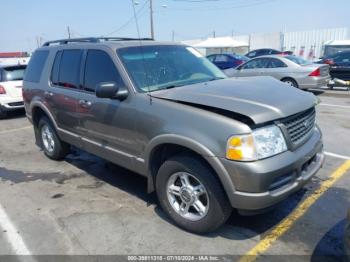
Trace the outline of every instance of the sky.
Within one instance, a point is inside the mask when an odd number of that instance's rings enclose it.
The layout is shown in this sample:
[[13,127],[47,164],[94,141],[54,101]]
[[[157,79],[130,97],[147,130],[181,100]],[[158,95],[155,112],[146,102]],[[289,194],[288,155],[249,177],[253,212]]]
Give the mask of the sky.
[[[153,0],[155,39],[160,40],[172,40],[173,32],[176,41],[209,37],[215,32],[216,36],[239,35],[253,33],[288,31],[296,31],[342,27],[350,27],[349,11],[350,7],[350,0],[211,0]],[[0,34],[0,52],[13,51],[33,51],[37,46],[37,42],[64,38],[68,36],[67,27],[69,25],[72,37],[103,36],[119,36],[137,37],[138,33],[133,10],[135,10],[141,38],[150,36],[150,23],[149,0],[26,0],[2,1],[0,8],[1,19]]]

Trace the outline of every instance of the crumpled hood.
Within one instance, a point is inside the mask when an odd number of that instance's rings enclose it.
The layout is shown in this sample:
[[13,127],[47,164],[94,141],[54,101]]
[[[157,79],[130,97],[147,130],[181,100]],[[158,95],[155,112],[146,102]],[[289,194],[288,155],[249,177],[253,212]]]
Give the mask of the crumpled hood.
[[157,91],[152,93],[153,97],[176,101],[202,105],[226,110],[247,116],[253,120],[255,124],[258,124],[286,117],[292,115],[310,108],[316,104],[316,97],[311,93],[302,91],[283,83],[270,77],[252,77],[248,78],[232,78],[203,83],[196,84],[165,90]]

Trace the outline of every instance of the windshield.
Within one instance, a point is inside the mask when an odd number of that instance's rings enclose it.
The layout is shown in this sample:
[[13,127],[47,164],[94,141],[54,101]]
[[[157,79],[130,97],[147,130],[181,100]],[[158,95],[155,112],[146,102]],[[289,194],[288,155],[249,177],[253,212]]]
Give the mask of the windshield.
[[3,73],[4,79],[4,81],[12,81],[23,80],[23,79],[25,68],[21,67],[22,68],[5,68]]
[[312,63],[300,57],[294,56],[283,56],[286,58],[295,63],[299,65],[308,65],[312,64]]
[[158,45],[156,46],[141,46],[118,49],[118,53],[134,83],[140,92],[154,91],[203,82],[226,78],[224,74],[206,58],[200,54],[197,50],[191,47],[171,45]]

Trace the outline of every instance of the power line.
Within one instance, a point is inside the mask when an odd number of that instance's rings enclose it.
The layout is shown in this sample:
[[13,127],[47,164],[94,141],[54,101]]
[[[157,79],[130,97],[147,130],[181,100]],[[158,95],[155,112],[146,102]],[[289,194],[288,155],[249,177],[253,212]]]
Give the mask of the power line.
[[[107,34],[103,35],[105,36],[109,36],[119,31],[120,31],[126,27],[132,22],[135,20],[135,16],[134,15],[131,17],[123,24],[122,25],[111,32]],[[145,8],[147,4],[150,0],[147,0],[140,8],[136,13],[136,17],[140,15],[141,11]]]
[[[244,4],[237,4],[233,6],[226,6],[214,7],[207,6],[204,8],[175,8],[169,7],[166,9],[173,11],[190,11],[194,12],[207,11],[212,11],[225,10],[243,8],[248,7],[252,7],[260,5],[269,3],[278,0],[263,0],[259,2],[255,1],[255,2],[246,3],[248,2],[246,0]],[[199,3],[203,1],[196,0],[181,0],[187,2],[192,2],[194,1]],[[176,2],[178,1],[172,0]],[[207,2],[209,1],[204,1]]]

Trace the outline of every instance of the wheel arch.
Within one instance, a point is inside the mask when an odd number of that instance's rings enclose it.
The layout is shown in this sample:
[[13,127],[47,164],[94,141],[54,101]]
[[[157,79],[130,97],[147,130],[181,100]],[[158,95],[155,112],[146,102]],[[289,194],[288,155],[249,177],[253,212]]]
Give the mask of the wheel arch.
[[230,193],[233,193],[235,189],[232,181],[226,170],[220,161],[208,148],[196,141],[190,138],[178,135],[171,134],[169,135],[162,135],[157,137],[150,142],[146,150],[146,156],[145,162],[147,167],[148,187],[148,192],[153,192],[155,189],[155,181],[158,170],[163,162],[171,157],[181,152],[193,154],[203,159],[216,174],[229,199]]
[[42,102],[38,101],[34,101],[30,106],[31,118],[33,124],[35,137],[36,143],[36,145],[42,148],[39,129],[38,130],[38,125],[40,120],[43,116],[47,117],[53,125],[57,132],[58,128],[56,122],[53,117],[49,110]]
[[293,77],[287,76],[284,77],[279,80],[283,82],[286,80],[290,80],[294,81],[297,85],[298,87],[299,85],[299,84],[297,80]]

